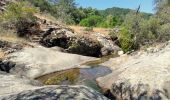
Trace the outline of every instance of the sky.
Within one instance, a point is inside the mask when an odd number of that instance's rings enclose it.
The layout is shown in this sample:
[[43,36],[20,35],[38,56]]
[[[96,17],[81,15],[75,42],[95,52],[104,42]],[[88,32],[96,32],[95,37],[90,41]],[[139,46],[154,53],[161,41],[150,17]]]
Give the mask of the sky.
[[107,8],[116,7],[124,8],[137,9],[139,5],[141,5],[141,9],[139,9],[143,12],[153,13],[154,12],[153,8],[154,10],[153,4],[153,0],[76,0],[76,2],[78,5],[79,6],[86,7],[90,7],[95,8],[101,10],[103,10]]

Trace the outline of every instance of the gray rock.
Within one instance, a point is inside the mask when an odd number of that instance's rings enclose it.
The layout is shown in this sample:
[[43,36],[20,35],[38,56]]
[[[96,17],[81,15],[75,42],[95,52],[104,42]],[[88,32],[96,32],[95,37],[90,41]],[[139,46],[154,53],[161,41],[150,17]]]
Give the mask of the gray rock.
[[52,49],[43,47],[39,46],[41,47],[29,48],[25,48],[22,50],[8,55],[6,59],[11,62],[17,63],[16,64],[14,68],[10,70],[11,73],[23,76],[26,76],[30,78],[34,78],[47,74],[54,72],[68,69],[78,67],[83,67],[81,66],[77,66],[87,61],[91,60],[95,60],[97,58],[82,56],[74,54],[70,54],[56,51]]
[[119,99],[126,100],[170,100],[170,60],[169,62],[170,56],[170,45],[169,43],[166,47],[161,50],[154,53],[140,53],[140,55],[135,55],[131,56],[127,55],[123,55],[120,57],[116,58],[115,57],[102,65],[109,66],[112,68],[113,73],[103,77],[97,79],[99,85],[105,89],[110,89],[113,95]]
[[101,94],[89,88],[82,86],[46,86],[44,87],[43,87],[36,89],[24,91],[17,94],[10,95],[5,97],[0,97],[1,100],[109,100]]

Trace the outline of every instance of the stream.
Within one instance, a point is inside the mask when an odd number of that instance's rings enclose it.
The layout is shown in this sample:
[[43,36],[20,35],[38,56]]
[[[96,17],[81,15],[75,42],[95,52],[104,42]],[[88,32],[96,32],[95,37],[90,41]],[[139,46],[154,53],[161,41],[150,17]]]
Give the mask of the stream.
[[98,85],[96,81],[96,78],[104,76],[110,74],[112,71],[109,67],[100,65],[102,63],[107,61],[112,57],[117,57],[114,55],[110,55],[112,56],[109,56],[101,58],[98,60],[86,62],[87,63],[82,64],[82,66],[89,66],[89,68],[75,68],[62,71],[51,73],[37,78],[35,79],[41,82],[45,85],[84,85],[88,87],[90,87],[99,92],[102,92],[101,88]]

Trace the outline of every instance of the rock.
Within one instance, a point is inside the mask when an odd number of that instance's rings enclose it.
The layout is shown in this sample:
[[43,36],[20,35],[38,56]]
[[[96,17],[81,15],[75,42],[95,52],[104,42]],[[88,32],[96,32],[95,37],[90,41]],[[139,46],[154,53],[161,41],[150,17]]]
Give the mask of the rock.
[[[15,76],[14,74],[2,72],[0,70],[0,99],[3,100],[35,100],[33,99],[38,100],[42,99],[45,100],[61,100],[65,99],[82,100],[86,99],[89,100],[109,100],[101,94],[91,89],[84,86],[42,86],[42,84],[37,81],[33,80],[33,77],[28,78],[22,74],[22,75],[18,72],[16,72]],[[20,71],[24,70],[23,71],[23,73],[27,73],[28,70],[35,70],[34,67],[36,65],[32,65],[30,69],[28,67],[27,69],[23,67]],[[51,66],[47,66],[46,64],[47,69],[44,70],[47,70]],[[55,69],[52,68],[53,72]],[[10,64],[6,64],[4,65],[8,65]],[[25,58],[24,56],[22,59]],[[34,72],[35,73],[30,73],[32,74],[36,73]],[[33,59],[34,61],[34,56]],[[29,60],[27,63],[28,64]],[[59,57],[61,57],[60,55]]]
[[106,56],[110,54],[111,53],[107,50],[108,49],[103,47],[101,50],[101,54],[104,56]]
[[51,47],[58,46],[63,48],[66,49],[68,48],[70,44],[69,43],[75,38],[75,34],[65,29],[58,29],[60,30],[57,29],[55,30],[54,30],[47,35],[48,36],[43,36],[43,38],[41,42],[44,46]]
[[15,67],[15,63],[7,61],[0,61],[0,70],[5,72],[9,73],[12,68]]
[[68,49],[68,52],[72,53],[79,54],[87,56],[99,57],[102,56],[101,53],[102,44],[101,46],[99,42],[89,38],[85,37],[78,37],[78,38],[71,42],[71,44]]
[[0,97],[0,99],[5,100],[17,100],[15,99],[20,100],[109,100],[101,94],[89,88],[82,86],[46,86],[44,87],[43,87],[36,89],[31,90],[23,91],[19,93],[11,95],[4,97]]
[[[55,23],[51,21],[49,21],[45,19],[39,18],[41,16],[36,16],[38,21],[34,23],[33,22],[30,27],[29,22],[28,25],[29,27],[22,30],[19,32],[22,33],[27,34],[28,36],[32,42],[37,42],[41,44],[46,47],[53,47],[57,46],[63,48],[68,52],[82,55],[87,56],[99,57],[109,55],[112,53],[116,53],[120,50],[121,50],[112,40],[109,36],[106,36],[102,34],[98,33],[83,34],[79,33],[80,34],[75,33],[72,29],[60,24]],[[24,30],[25,29],[27,30]]]
[[42,86],[41,84],[36,81],[29,79],[25,77],[24,76],[20,77],[16,75],[13,75],[8,73],[2,72],[0,70],[0,97],[11,94],[20,92],[24,90],[34,89],[40,86]]
[[125,53],[122,51],[118,51],[118,55],[123,55]]
[[78,66],[79,64],[84,63],[87,61],[92,60],[96,60],[96,58],[81,56],[80,55],[64,53],[53,50],[49,48],[44,48],[46,47],[38,46],[40,47],[31,48],[27,48],[27,47],[20,51],[13,53],[9,54],[6,59],[11,62],[12,62],[16,63],[15,67],[10,70],[10,72],[18,75],[30,77],[28,78],[34,78],[50,73],[54,72],[68,69],[77,67],[81,67],[83,66]]
[[122,49],[120,48],[112,41],[111,37],[105,35],[100,33],[95,33],[92,35],[95,35],[97,39],[97,40],[103,47],[105,49],[103,53],[104,55],[102,56],[105,56],[106,51],[108,54],[107,55],[111,54],[112,53],[116,53]]
[[114,52],[114,53],[120,51],[118,50],[122,50],[117,46],[115,44],[112,40],[112,39],[106,36],[99,33],[86,34],[80,35],[76,34],[64,29],[65,30],[56,30],[54,31],[49,35],[43,39],[42,43],[48,47],[58,46],[63,48],[69,52],[72,53],[79,54],[87,56],[92,56],[96,57],[105,56],[110,54]]
[[125,100],[169,100],[170,98],[170,61],[169,63],[170,55],[170,45],[169,43],[166,47],[159,51],[154,53],[144,53],[140,55],[134,55],[132,56],[126,55],[116,58],[114,58],[103,64],[105,66],[110,66],[112,69],[113,73],[103,77],[97,79],[98,82],[101,87],[105,90],[110,89],[112,94],[118,99]]
[[68,52],[63,48],[59,47],[56,46],[56,47],[49,48],[52,50],[62,52],[66,52],[64,53]]
[[0,48],[6,53],[4,54],[8,54],[22,49],[23,48],[23,44],[19,44],[18,42],[18,44],[16,43],[5,41],[0,40]]

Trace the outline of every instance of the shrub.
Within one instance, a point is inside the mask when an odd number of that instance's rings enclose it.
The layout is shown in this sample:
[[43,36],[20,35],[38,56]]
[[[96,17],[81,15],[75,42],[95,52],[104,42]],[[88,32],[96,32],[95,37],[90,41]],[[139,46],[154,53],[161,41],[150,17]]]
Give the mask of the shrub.
[[34,12],[35,14],[38,10],[30,5],[28,2],[17,2],[15,3],[11,3],[7,5],[6,10],[3,14],[0,15],[0,19],[1,23],[2,24],[4,28],[8,29],[11,28],[11,27],[16,29],[18,33],[18,36],[25,36],[25,33],[21,34],[20,31],[32,26],[31,24],[33,24],[35,22],[36,18],[34,16]]
[[98,26],[101,22],[102,21],[102,17],[98,16],[97,16],[93,15],[95,16],[90,16],[87,18],[83,19],[80,23],[81,26],[90,27],[94,27]]
[[127,28],[122,28],[119,34],[118,33],[118,37],[120,45],[124,52],[125,52],[129,51],[133,49],[134,43],[132,36],[132,34],[130,34],[129,30],[125,29]]
[[130,12],[126,17],[124,23],[123,22],[123,27],[125,27],[129,30],[132,35],[134,42],[134,43],[136,46],[137,47],[150,43],[148,44],[151,44],[157,40],[158,36],[158,31],[160,26],[160,22],[158,18],[154,17],[154,16],[149,19],[150,20],[145,19],[141,16],[144,16],[141,14],[137,14],[134,12]]
[[127,28],[123,27],[121,28],[115,28],[114,30],[110,31],[109,35],[111,36],[112,40],[116,42],[116,44],[120,46],[124,52],[127,52],[133,50],[131,49],[135,49],[135,43],[133,39],[133,36]]
[[166,23],[168,24],[161,25],[159,32],[158,40],[161,42],[164,42],[169,40],[170,38],[170,23]]

